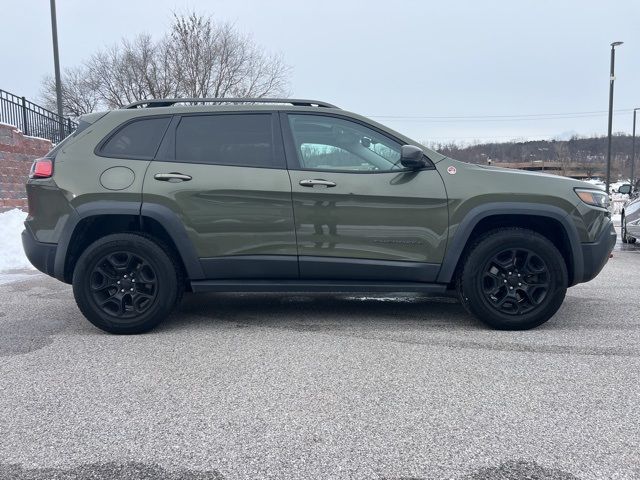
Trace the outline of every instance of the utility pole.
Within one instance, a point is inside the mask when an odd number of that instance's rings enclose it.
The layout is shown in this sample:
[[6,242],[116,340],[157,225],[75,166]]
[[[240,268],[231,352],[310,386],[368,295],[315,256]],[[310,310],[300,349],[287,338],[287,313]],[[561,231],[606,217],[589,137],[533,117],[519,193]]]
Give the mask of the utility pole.
[[62,92],[58,45],[57,26],[56,13],[55,0],[50,0],[51,21],[52,29],[54,63],[56,88],[57,110],[59,118],[59,122],[60,142],[64,139],[65,135],[64,120],[62,100]]
[[615,42],[611,43],[610,78],[609,103],[608,128],[608,141],[607,154],[606,177],[606,189],[607,195],[609,195],[611,164],[611,154],[612,132],[613,105],[615,72],[615,47],[624,44],[620,40]]
[[630,177],[632,192],[635,186],[635,151],[636,129],[636,113],[640,108],[634,108],[633,113],[632,147],[631,168],[631,172]]

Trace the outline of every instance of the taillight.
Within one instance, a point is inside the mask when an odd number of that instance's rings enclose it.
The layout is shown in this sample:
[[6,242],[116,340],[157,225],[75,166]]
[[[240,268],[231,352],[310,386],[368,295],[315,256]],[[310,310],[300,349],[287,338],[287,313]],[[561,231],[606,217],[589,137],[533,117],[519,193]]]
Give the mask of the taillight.
[[35,160],[31,168],[29,178],[48,178],[52,176],[53,170],[53,163],[51,159],[45,158],[42,158]]

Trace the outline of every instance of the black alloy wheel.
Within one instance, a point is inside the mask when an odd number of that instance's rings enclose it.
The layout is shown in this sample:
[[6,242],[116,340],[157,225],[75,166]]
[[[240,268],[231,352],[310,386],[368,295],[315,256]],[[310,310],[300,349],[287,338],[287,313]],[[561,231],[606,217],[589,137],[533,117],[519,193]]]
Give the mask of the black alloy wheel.
[[125,319],[135,317],[147,311],[156,300],[158,291],[158,279],[154,268],[150,262],[141,254],[122,250],[111,253],[103,257],[96,262],[91,272],[89,281],[92,296],[97,305],[107,314]]
[[146,332],[154,328],[171,312],[182,296],[185,282],[182,269],[175,254],[165,245],[158,240],[147,235],[136,233],[119,233],[105,236],[95,241],[84,250],[76,263],[73,275],[73,291],[78,306],[86,318],[97,327],[107,332],[121,334],[133,334]]
[[484,266],[484,274],[480,279],[485,300],[492,308],[509,315],[519,315],[528,313],[540,306],[544,301],[548,293],[549,285],[549,270],[543,259],[533,251],[525,248],[516,248],[514,249],[507,249],[493,256]]
[[494,328],[505,330],[523,330],[533,328],[542,324],[551,318],[559,309],[564,299],[569,282],[567,261],[553,242],[539,232],[517,227],[503,227],[487,232],[475,240],[465,257],[456,281],[456,285],[462,305],[484,323]]

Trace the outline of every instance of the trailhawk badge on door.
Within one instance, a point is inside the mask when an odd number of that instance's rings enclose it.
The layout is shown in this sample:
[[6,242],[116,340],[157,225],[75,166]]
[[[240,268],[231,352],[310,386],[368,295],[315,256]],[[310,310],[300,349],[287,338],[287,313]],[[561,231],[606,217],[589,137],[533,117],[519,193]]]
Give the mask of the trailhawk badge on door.
[[450,166],[447,168],[447,172],[452,175],[454,175],[458,172],[457,171],[455,166]]

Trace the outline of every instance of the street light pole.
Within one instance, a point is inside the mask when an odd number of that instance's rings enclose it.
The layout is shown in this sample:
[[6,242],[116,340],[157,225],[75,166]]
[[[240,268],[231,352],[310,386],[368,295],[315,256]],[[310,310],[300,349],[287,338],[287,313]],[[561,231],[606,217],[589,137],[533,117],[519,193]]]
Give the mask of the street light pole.
[[632,146],[631,169],[631,173],[630,177],[632,192],[635,186],[635,150],[636,128],[636,113],[640,108],[635,108],[633,111],[633,115]]
[[64,126],[64,121],[62,99],[62,93],[60,69],[58,48],[57,27],[56,13],[55,0],[50,0],[51,21],[52,29],[54,64],[56,89],[57,111],[59,118],[60,142],[64,139],[65,135]]
[[614,76],[615,64],[615,47],[624,44],[620,41],[611,43],[610,79],[609,102],[608,127],[608,139],[607,156],[606,179],[606,189],[607,195],[609,194],[611,165],[611,154],[612,132],[613,102],[615,74]]

